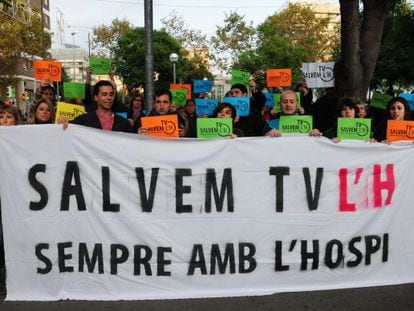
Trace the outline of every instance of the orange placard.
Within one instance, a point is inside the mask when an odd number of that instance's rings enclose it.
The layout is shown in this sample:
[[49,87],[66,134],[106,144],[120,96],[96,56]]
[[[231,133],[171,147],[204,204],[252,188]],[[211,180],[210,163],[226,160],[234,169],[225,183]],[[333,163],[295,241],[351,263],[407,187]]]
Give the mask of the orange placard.
[[191,84],[170,84],[170,89],[185,89],[187,90],[186,99],[191,99],[191,91],[192,89]]
[[57,82],[61,82],[62,63],[53,61],[35,61],[33,62],[34,72],[34,76],[36,80],[47,80]]
[[148,135],[152,136],[167,137],[179,137],[178,124],[178,116],[174,114],[172,115],[155,116],[149,117],[145,117],[141,118],[142,127],[147,128],[148,132]]
[[387,130],[386,139],[390,141],[410,140],[414,140],[414,121],[406,121],[388,120],[387,125]]
[[282,86],[290,87],[291,85],[291,70],[290,68],[287,68],[283,69],[268,69],[266,73],[267,73],[267,86],[270,87],[284,87]]

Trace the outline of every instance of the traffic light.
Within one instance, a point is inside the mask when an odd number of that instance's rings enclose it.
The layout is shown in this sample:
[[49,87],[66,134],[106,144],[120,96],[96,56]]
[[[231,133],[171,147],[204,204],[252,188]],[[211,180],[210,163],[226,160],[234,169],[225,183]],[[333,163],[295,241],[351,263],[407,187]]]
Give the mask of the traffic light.
[[30,100],[29,96],[29,92],[26,91],[22,93],[22,99],[23,101]]

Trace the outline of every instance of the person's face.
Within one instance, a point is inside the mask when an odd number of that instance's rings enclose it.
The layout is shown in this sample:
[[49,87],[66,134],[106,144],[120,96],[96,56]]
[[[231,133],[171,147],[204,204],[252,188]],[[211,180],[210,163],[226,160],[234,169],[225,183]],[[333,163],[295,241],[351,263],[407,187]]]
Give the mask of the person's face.
[[170,107],[170,112],[175,112],[179,109],[178,108],[175,104],[171,104]]
[[134,97],[133,102],[132,100],[132,104],[133,108],[137,109],[141,108],[142,104],[142,100],[141,97]]
[[98,95],[95,95],[95,99],[97,103],[98,108],[105,110],[110,110],[112,107],[115,96],[115,93],[112,87],[113,86],[104,85],[99,87],[99,91]]
[[252,93],[256,92],[256,85],[255,81],[250,81],[249,83],[249,87]]
[[12,114],[8,112],[4,112],[0,113],[0,125],[3,126],[9,126],[16,125],[16,120],[13,114]]
[[49,106],[45,103],[41,103],[37,108],[35,114],[35,118],[39,121],[43,122],[47,122],[50,121],[51,116],[51,112]]
[[241,89],[236,88],[235,89],[231,89],[230,93],[231,97],[242,97],[246,96],[246,94],[241,92],[243,91],[239,90]]
[[366,108],[365,104],[357,104],[357,106],[359,110],[358,114],[359,118],[365,118],[367,114],[366,109]]
[[292,93],[285,93],[281,99],[281,110],[283,114],[287,115],[291,115],[295,114],[297,106],[297,103],[296,94]]
[[196,108],[194,103],[192,102],[188,102],[185,107],[187,112],[187,113],[192,114],[195,112],[195,108]]
[[344,106],[341,110],[341,117],[346,118],[355,118],[355,109],[352,108],[347,106]]
[[42,94],[42,98],[46,99],[52,102],[53,102],[54,94],[52,90],[51,89],[48,89],[44,90]]
[[404,120],[405,116],[405,109],[404,105],[400,102],[396,101],[390,108],[390,115],[392,120]]
[[155,106],[154,104],[155,109],[158,114],[163,115],[167,114],[170,110],[171,104],[169,97],[167,94],[164,94],[160,96],[155,98]]
[[227,107],[225,107],[217,113],[217,118],[231,118],[232,116],[232,112],[231,108]]

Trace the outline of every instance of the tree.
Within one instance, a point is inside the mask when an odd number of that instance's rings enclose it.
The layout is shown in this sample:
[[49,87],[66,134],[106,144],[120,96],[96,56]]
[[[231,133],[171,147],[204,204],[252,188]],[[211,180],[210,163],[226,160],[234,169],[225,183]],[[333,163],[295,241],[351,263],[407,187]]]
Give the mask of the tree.
[[[144,85],[145,77],[145,47],[144,28],[138,27],[131,31],[124,34],[119,40],[116,46],[112,49],[113,55],[113,64],[116,69],[117,74],[121,76],[129,91]],[[154,30],[153,36],[154,64],[154,71],[158,77],[155,83],[155,87],[168,87],[173,80],[172,65],[169,59],[169,55],[173,51],[182,56],[182,48],[177,41],[163,30]],[[176,66],[177,70],[177,77],[179,81],[191,83],[193,79],[201,79],[206,76],[209,77],[208,73],[194,67],[193,63],[189,62],[186,58],[180,57]]]
[[18,68],[22,61],[27,60],[32,61],[35,56],[44,55],[46,49],[49,49],[51,45],[51,37],[49,33],[43,31],[41,16],[37,9],[32,11],[22,11],[19,19],[3,18],[0,22],[0,66],[1,88],[16,81],[15,77],[18,73]]
[[[211,56],[209,52],[209,42],[206,35],[202,34],[200,30],[191,29],[190,26],[185,23],[183,17],[178,15],[178,13],[174,10],[169,16],[161,20],[165,27],[163,30],[173,37],[182,47],[181,55],[179,56],[186,58],[188,61],[186,69],[183,73],[191,74],[195,77],[204,78],[212,78],[212,75],[210,71],[210,64],[209,64]],[[185,80],[189,80],[191,77],[185,77]]]
[[93,31],[91,39],[91,48],[93,56],[100,57],[104,57],[111,58],[111,50],[116,46],[118,39],[127,32],[132,30],[131,24],[127,19],[120,20],[116,18],[112,21],[110,26],[103,25],[96,27],[92,28]]
[[244,52],[251,49],[254,45],[256,31],[253,26],[252,22],[248,23],[244,20],[244,16],[232,11],[229,15],[225,14],[224,25],[223,27],[217,27],[216,31],[216,35],[211,38],[212,47],[215,53],[213,58],[217,68],[227,73],[233,64],[238,62],[239,55]]
[[269,17],[266,20],[259,28],[261,35],[261,41],[270,40],[275,36],[279,36],[287,39],[295,45],[305,48],[309,56],[308,60],[313,62],[324,61],[328,61],[332,59],[333,51],[339,44],[339,27],[332,27],[333,21],[329,16],[321,16],[308,5],[300,3],[290,3],[284,10]]
[[303,62],[320,61],[331,60],[335,45],[338,45],[337,32],[330,30],[330,17],[319,17],[316,12],[306,5],[300,4],[290,4],[285,9],[268,17],[257,29],[257,48],[245,52],[240,55],[239,60],[233,67],[249,71],[260,84],[265,83],[265,78],[266,69],[275,68],[292,68],[292,81],[301,81],[302,75],[300,68]]
[[372,79],[380,47],[384,24],[387,14],[393,7],[396,1],[392,0],[362,0],[362,16],[359,12],[359,0],[340,0],[341,22],[341,45],[340,60],[336,64],[335,69],[336,91],[338,97],[349,96],[357,97],[365,99]]
[[377,87],[384,83],[388,93],[394,95],[394,86],[407,87],[414,83],[414,52],[414,41],[413,36],[407,35],[414,33],[414,13],[411,7],[405,0],[395,6],[394,10],[390,11],[386,19],[384,29],[384,33],[373,80],[372,86]]

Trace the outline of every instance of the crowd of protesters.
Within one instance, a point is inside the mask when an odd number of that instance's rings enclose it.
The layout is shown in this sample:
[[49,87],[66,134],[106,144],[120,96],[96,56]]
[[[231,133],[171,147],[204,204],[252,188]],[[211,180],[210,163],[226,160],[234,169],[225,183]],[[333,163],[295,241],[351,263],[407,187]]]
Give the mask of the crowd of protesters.
[[[300,84],[295,90],[277,90],[281,95],[279,112],[266,105],[266,96],[257,87],[256,82],[252,79],[249,83],[250,93],[250,109],[247,116],[238,116],[235,107],[224,101],[218,104],[212,117],[221,118],[232,118],[233,130],[230,138],[260,136],[278,137],[282,135],[278,128],[279,120],[282,116],[301,115],[312,115],[314,128],[310,131],[309,136],[325,136],[339,143],[337,132],[337,118],[370,118],[369,107],[361,99],[351,98],[344,98],[338,99],[330,89],[314,103],[312,90],[307,87],[305,83]],[[141,119],[146,116],[159,116],[173,114],[177,115],[179,126],[179,137],[197,138],[197,118],[206,116],[197,116],[195,100],[189,99],[184,106],[180,107],[173,106],[171,93],[167,88],[155,91],[155,104],[151,111],[147,113],[144,108],[144,97],[140,94],[133,94],[128,107],[119,104],[117,100],[117,92],[112,73],[109,80],[98,81],[92,89],[91,84],[91,72],[87,71],[85,99],[82,101],[73,99],[69,102],[85,105],[86,113],[74,119],[71,123],[106,130],[140,134],[144,135],[148,134],[148,129],[142,126]],[[31,113],[28,124],[47,124],[55,122],[56,94],[52,86],[42,82],[37,89],[34,102],[31,107]],[[386,142],[387,120],[410,120],[409,106],[406,100],[400,97],[395,97],[390,100],[383,116],[378,117],[372,120],[372,137],[370,141]],[[18,109],[14,106],[7,105],[1,102],[0,113],[0,126],[12,126],[21,124],[21,117]],[[233,84],[228,95],[232,97],[245,97],[249,95],[247,88],[244,84]],[[0,267],[4,267],[4,252],[0,225]],[[70,126],[67,119],[58,120],[65,127]],[[126,112],[126,118],[119,116],[117,112]],[[298,99],[296,91],[301,94]]]

